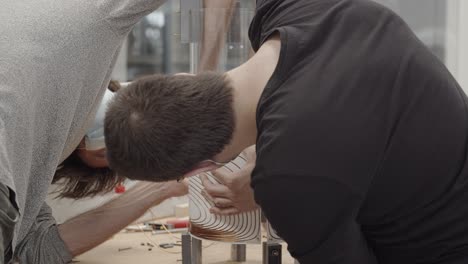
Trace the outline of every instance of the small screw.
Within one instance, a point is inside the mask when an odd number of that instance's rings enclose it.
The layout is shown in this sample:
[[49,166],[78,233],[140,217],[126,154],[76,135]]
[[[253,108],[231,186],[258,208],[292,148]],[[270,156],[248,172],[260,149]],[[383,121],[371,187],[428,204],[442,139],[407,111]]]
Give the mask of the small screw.
[[126,247],[128,248],[119,248],[118,250],[119,252],[122,251],[133,249],[130,247]]

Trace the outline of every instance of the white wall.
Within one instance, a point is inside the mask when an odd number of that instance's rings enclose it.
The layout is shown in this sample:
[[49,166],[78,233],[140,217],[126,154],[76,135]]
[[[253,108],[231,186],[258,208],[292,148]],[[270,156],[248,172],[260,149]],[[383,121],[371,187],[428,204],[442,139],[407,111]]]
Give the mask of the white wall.
[[458,18],[459,17],[458,37],[459,39],[458,44],[458,50],[459,54],[458,56],[457,73],[457,78],[461,86],[462,86],[466,93],[468,93],[468,1],[464,0],[459,0]]
[[466,93],[468,93],[468,15],[468,1],[464,0],[447,0],[447,21],[446,42],[447,50],[446,63],[449,69],[458,81]]

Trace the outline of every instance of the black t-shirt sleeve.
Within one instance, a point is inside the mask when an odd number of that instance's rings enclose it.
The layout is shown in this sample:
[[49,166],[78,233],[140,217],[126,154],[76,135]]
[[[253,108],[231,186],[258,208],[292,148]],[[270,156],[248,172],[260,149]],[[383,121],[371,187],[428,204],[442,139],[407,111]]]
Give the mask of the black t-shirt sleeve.
[[[283,38],[285,38],[288,31],[293,31],[297,26],[297,24],[292,17],[285,17],[284,13],[293,11],[298,9],[298,4],[291,6],[283,6],[282,1],[257,1],[257,10],[249,29],[249,37],[254,51],[258,51],[262,44],[275,32],[280,32]],[[288,41],[301,41],[297,38],[293,38]]]
[[[329,18],[334,16],[327,14],[331,12],[337,13],[346,8],[346,4],[337,4],[338,0],[310,0],[306,1],[288,0],[257,0],[256,13],[250,25],[249,32],[249,37],[254,51],[257,51],[263,43],[267,40],[270,35],[276,31],[281,33],[294,35],[294,37],[288,39],[288,44],[292,47],[292,51],[305,45],[307,40],[311,38],[315,38],[320,39],[324,32],[330,29],[328,26],[333,23]],[[305,30],[308,34],[304,34]]]

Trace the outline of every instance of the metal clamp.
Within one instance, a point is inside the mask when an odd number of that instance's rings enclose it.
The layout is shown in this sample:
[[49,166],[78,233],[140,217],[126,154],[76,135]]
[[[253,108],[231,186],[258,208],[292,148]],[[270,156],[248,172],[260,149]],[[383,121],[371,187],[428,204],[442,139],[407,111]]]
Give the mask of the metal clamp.
[[282,245],[278,243],[264,242],[263,243],[263,264],[281,264],[282,262]]

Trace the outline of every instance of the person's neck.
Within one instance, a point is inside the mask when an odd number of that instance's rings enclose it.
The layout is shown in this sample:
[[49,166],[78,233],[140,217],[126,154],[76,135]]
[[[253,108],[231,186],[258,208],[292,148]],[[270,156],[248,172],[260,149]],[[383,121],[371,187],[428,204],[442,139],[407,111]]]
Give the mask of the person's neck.
[[218,161],[227,161],[234,158],[246,148],[255,144],[257,135],[256,116],[256,112],[258,103],[265,87],[272,75],[278,63],[281,48],[281,44],[279,36],[275,35],[265,42],[254,56],[244,64],[228,72],[227,75],[230,80],[233,87],[233,104],[235,123],[235,129],[230,144],[227,145],[222,152],[214,157]]

